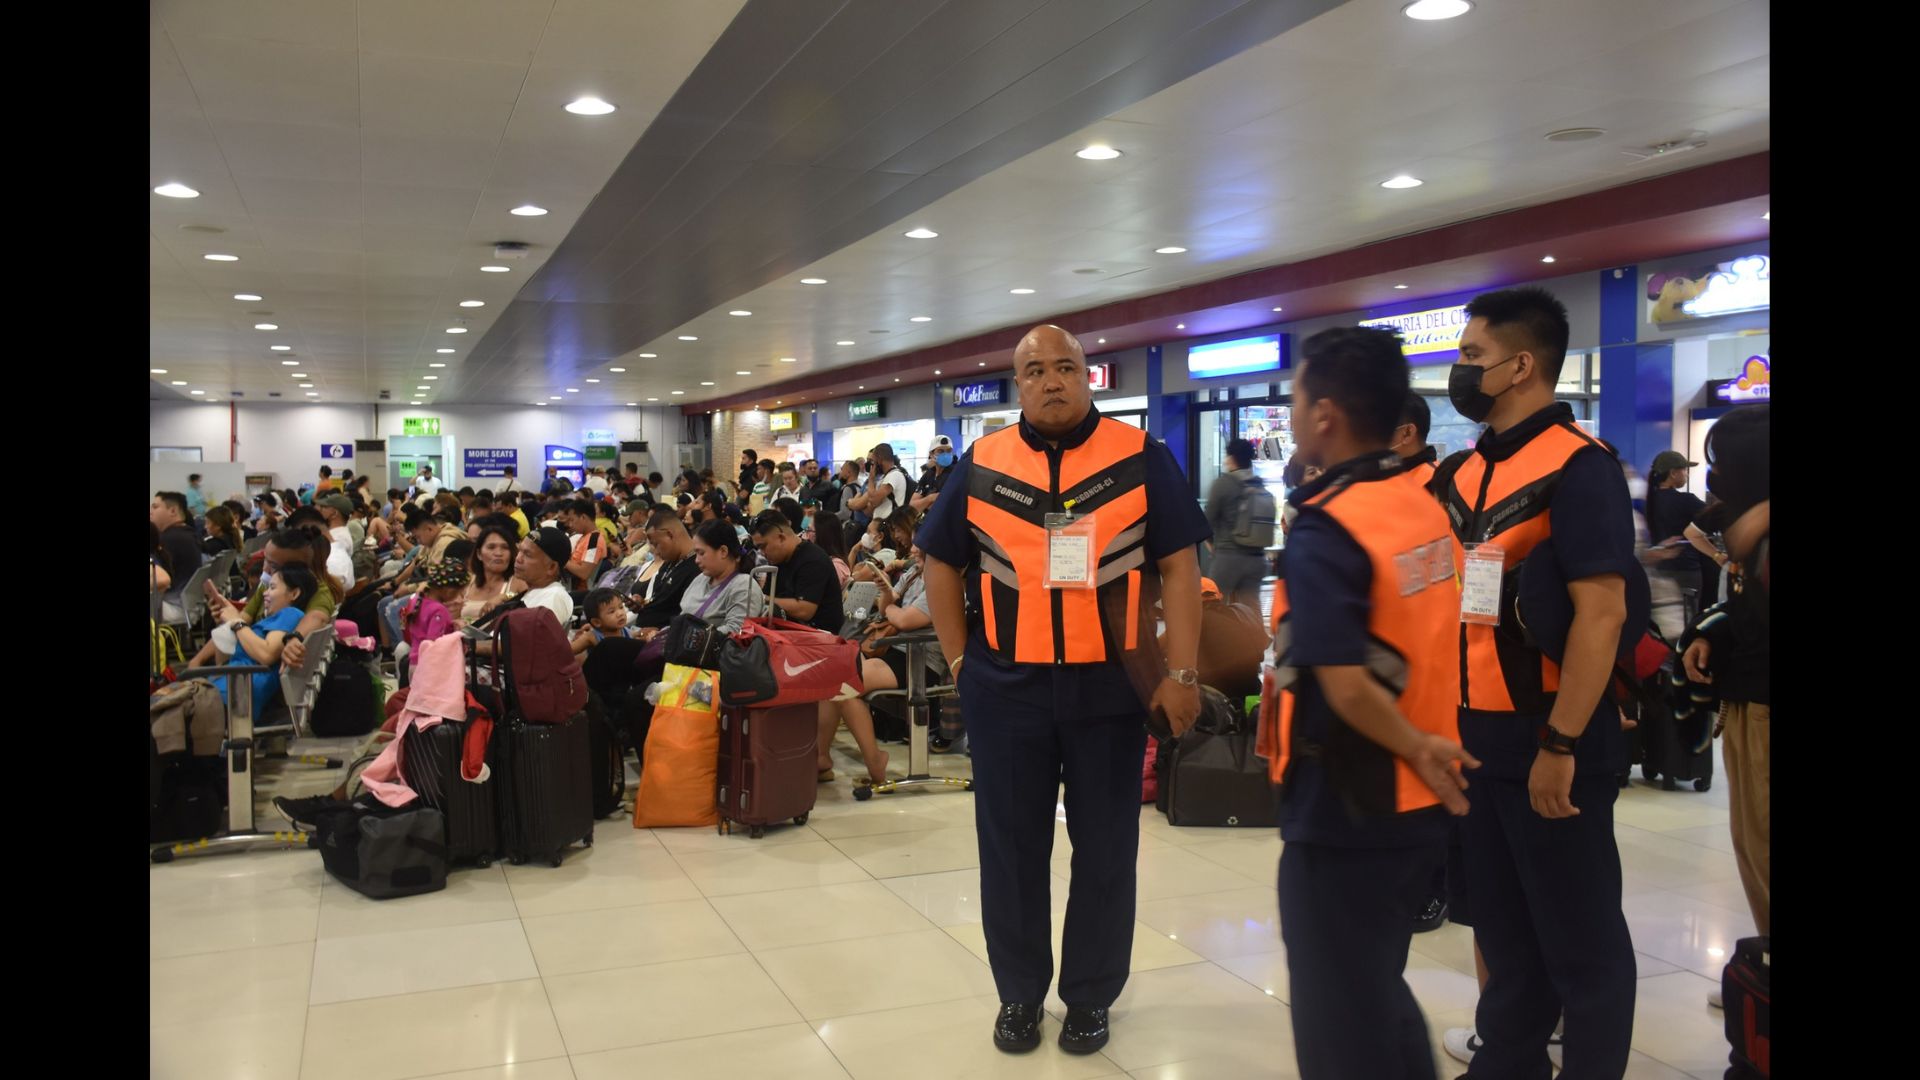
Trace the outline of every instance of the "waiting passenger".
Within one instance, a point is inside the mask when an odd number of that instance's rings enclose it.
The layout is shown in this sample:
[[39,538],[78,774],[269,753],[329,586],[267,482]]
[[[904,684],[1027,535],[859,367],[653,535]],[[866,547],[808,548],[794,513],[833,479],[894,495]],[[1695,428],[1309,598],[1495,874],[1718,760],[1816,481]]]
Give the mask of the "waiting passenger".
[[463,562],[446,559],[429,571],[424,589],[405,603],[401,615],[404,643],[410,653],[418,650],[420,642],[440,637],[455,630],[452,606],[459,603],[471,580],[471,574]]
[[608,639],[631,639],[634,635],[626,609],[619,594],[609,588],[596,588],[587,593],[580,605],[586,616],[586,625],[574,633],[571,642],[572,651],[576,656],[585,654]]
[[[304,566],[290,565],[269,578],[263,592],[262,615],[250,623],[243,612],[229,604],[221,610],[221,620],[208,647],[214,651],[209,658],[204,650],[192,666],[221,666],[229,663],[262,665],[277,669],[289,633],[294,632],[320,588],[319,580]],[[278,694],[280,683],[278,670],[253,675],[251,714],[258,718]],[[211,680],[225,702],[228,698],[227,676],[216,676]]]
[[693,559],[700,573],[686,588],[681,601],[681,612],[700,616],[725,636],[740,630],[748,617],[758,614],[763,606],[762,592],[754,586],[748,574],[756,557],[739,539],[735,527],[723,520],[712,520],[702,524],[692,538]]
[[469,563],[470,581],[461,598],[457,621],[464,625],[473,623],[494,607],[509,600],[524,590],[524,584],[513,579],[513,568],[517,539],[511,524],[504,527],[496,524],[484,527]]

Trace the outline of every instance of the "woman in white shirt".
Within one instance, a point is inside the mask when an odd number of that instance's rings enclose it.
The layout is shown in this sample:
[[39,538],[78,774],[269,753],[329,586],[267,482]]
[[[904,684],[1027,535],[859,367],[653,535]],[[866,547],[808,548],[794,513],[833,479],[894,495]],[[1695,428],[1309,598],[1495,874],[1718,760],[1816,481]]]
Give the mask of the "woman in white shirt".
[[734,527],[725,520],[704,521],[694,533],[693,550],[696,565],[702,573],[687,587],[681,606],[682,612],[699,616],[727,635],[738,632],[746,618],[760,614],[765,599],[748,574],[752,557],[745,549]]

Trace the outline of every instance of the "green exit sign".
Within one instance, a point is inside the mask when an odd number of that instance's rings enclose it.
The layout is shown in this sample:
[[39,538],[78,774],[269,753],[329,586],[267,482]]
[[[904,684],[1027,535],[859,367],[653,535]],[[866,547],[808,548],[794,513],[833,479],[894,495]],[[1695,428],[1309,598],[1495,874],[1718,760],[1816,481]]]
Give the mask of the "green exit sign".
[[883,418],[885,414],[884,400],[880,398],[858,399],[849,402],[848,410],[849,420],[870,420]]
[[441,434],[439,417],[405,417],[403,421],[403,436],[437,436]]

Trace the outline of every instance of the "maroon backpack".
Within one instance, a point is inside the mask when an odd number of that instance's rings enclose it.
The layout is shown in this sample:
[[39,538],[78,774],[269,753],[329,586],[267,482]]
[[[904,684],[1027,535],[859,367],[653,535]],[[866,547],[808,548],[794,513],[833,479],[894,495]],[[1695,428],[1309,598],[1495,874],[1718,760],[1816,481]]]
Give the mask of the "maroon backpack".
[[524,607],[502,613],[494,628],[497,633],[496,671],[504,670],[505,700],[508,712],[530,723],[561,724],[587,707],[588,689],[580,663],[571,649],[567,633],[549,609]]

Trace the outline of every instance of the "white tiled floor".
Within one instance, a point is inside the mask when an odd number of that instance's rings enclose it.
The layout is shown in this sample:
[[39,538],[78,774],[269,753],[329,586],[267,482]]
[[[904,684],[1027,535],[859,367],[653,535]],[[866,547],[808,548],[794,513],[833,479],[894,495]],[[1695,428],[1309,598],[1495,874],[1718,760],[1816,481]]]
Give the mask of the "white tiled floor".
[[[328,879],[312,852],[270,852],[189,860],[152,870],[150,882],[150,1065],[154,1077],[553,1080],[629,1077],[1028,1077],[1163,1080],[1293,1077],[1289,996],[1273,883],[1280,842],[1269,830],[1176,829],[1143,807],[1134,974],[1115,1011],[1114,1040],[1103,1054],[1072,1059],[1051,1043],[1025,1058],[998,1054],[987,1037],[996,1002],[981,935],[971,795],[912,791],[856,803],[845,780],[823,788],[808,826],[778,828],[759,841],[706,829],[635,831],[616,819],[597,826],[595,847],[570,853],[564,865],[456,870],[445,892],[390,902],[371,902]],[[1631,1078],[1718,1077],[1726,1062],[1720,1017],[1704,1000],[1733,941],[1753,932],[1727,843],[1723,780],[1706,794],[1636,786],[1622,795],[1616,822],[1641,978]],[[1443,1029],[1470,1023],[1476,997],[1469,931],[1453,925],[1415,938],[1407,976],[1426,1013],[1443,1076],[1463,1071],[1437,1050]],[[1053,909],[1062,913],[1071,854],[1064,828],[1056,828]],[[281,790],[326,788],[333,778],[288,778]],[[935,759],[939,771],[960,772],[965,760]],[[839,746],[843,776],[853,771],[849,745]]]

